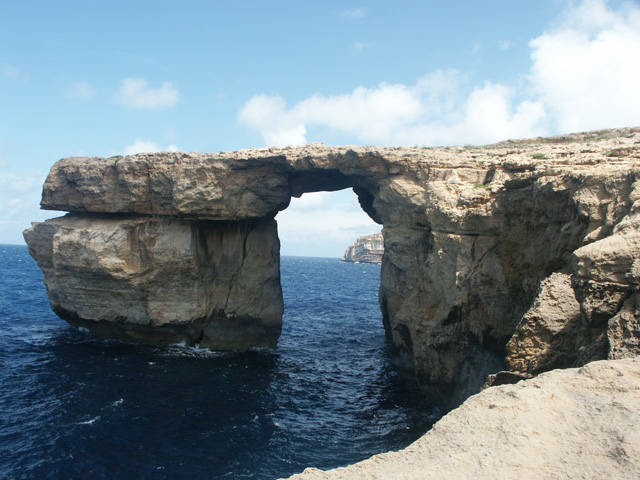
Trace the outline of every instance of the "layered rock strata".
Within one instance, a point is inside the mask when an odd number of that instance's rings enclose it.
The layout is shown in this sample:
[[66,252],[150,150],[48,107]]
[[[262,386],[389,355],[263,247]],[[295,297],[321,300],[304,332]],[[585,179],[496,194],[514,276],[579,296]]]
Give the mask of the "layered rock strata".
[[156,217],[68,216],[35,225],[25,232],[26,241],[44,273],[45,281],[53,310],[70,323],[87,328],[104,336],[149,344],[186,343],[221,350],[255,347],[275,347],[280,334],[283,309],[279,267],[279,247],[275,220],[212,221]]
[[353,244],[348,247],[341,260],[344,262],[359,263],[382,263],[382,259],[384,252],[384,239],[382,233],[360,236]]
[[161,153],[107,158],[68,158],[55,163],[43,187],[42,208],[71,211],[67,216],[36,225],[24,233],[31,252],[41,265],[54,310],[66,319],[104,333],[148,340],[163,331],[157,341],[187,340],[220,349],[274,344],[280,328],[282,305],[278,268],[278,241],[274,218],[295,197],[307,192],[353,188],[364,211],[383,227],[385,249],[381,273],[380,301],[386,335],[397,351],[396,358],[425,388],[460,399],[479,389],[487,375],[505,369],[526,376],[556,368],[582,365],[593,360],[637,355],[640,342],[638,321],[640,188],[640,129],[633,128],[513,142],[481,147],[420,148],[331,147],[315,144],[299,148],[273,148],[214,154]]

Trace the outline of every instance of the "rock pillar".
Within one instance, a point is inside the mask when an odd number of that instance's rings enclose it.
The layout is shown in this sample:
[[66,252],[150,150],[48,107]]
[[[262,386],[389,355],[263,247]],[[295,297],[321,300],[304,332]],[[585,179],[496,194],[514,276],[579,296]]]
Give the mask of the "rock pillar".
[[220,350],[254,347],[275,347],[281,330],[283,306],[279,267],[279,242],[274,218],[232,221],[215,221],[144,217],[124,218],[70,214],[35,225],[24,233],[30,252],[44,272],[46,286],[53,310],[69,323],[87,328],[100,335],[148,344],[185,343]]

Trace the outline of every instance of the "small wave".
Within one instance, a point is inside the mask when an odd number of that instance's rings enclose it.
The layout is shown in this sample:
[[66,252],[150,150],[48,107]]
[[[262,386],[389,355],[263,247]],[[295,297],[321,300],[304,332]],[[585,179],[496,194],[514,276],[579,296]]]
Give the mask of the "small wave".
[[101,419],[100,415],[95,417],[89,420],[81,422],[76,422],[77,425],[91,425],[95,423],[97,421]]
[[217,357],[222,356],[227,352],[214,352],[206,348],[200,348],[196,346],[187,346],[185,341],[180,343],[172,344],[166,347],[159,347],[154,350],[159,356],[178,357]]
[[[187,345],[185,341],[165,346],[154,348],[154,353],[160,356],[177,357],[213,358],[232,357],[239,354],[243,355],[249,352],[261,354],[273,354],[273,350],[265,347],[255,347],[244,349],[225,351],[214,351],[205,347],[203,348],[197,344],[193,346]],[[148,362],[150,365],[156,362]]]

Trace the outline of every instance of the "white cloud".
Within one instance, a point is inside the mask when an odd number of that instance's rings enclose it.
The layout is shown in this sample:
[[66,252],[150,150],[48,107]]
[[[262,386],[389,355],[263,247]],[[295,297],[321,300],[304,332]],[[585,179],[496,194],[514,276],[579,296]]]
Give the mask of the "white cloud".
[[[350,142],[396,145],[443,145],[492,142],[510,138],[519,138],[601,128],[640,125],[640,90],[637,86],[640,68],[640,7],[629,3],[614,12],[604,0],[586,0],[570,7],[555,27],[530,42],[532,64],[521,90],[502,84],[490,82],[470,87],[464,75],[452,70],[432,72],[411,85],[382,83],[375,87],[358,87],[350,93],[330,96],[315,94],[289,107],[284,98],[277,95],[256,95],[245,104],[238,116],[240,124],[260,133],[266,145],[304,145],[310,132],[324,141],[327,134],[334,134]],[[504,42],[500,48],[508,48],[511,44]]]
[[394,85],[383,83],[376,88],[357,87],[351,94],[332,96],[325,96],[315,95],[295,105],[290,112],[292,117],[310,124],[328,125],[332,128],[352,133],[366,140],[382,139],[392,136],[391,128],[401,128],[419,119],[424,110],[420,101],[420,92],[413,88],[398,84]]
[[18,68],[13,65],[6,63],[2,63],[0,66],[0,77],[6,78],[15,82],[24,82],[28,80],[28,75],[23,72]]
[[161,86],[156,88],[151,87],[146,80],[138,78],[127,78],[122,81],[120,88],[114,97],[117,102],[127,107],[140,108],[161,108],[172,107],[176,105],[180,96],[179,92],[175,86],[170,82],[163,82]]
[[432,122],[425,127],[424,138],[427,145],[439,144],[484,143],[518,137],[529,137],[538,135],[544,132],[543,122],[545,117],[545,111],[540,103],[528,101],[524,101],[514,106],[512,100],[513,90],[501,84],[493,84],[488,82],[482,87],[477,87],[470,93],[462,110],[462,119],[456,122],[444,123]]
[[501,40],[498,44],[498,48],[501,50],[505,50],[505,51],[510,49],[512,45],[512,41],[510,40]]
[[640,91],[638,84],[640,77],[640,7],[628,5],[618,11],[609,10],[606,2],[601,0],[587,0],[568,11],[559,26],[530,41],[533,63],[529,79],[534,91],[553,117],[555,131],[566,132],[611,127],[640,125]]
[[356,19],[363,18],[366,14],[366,10],[363,8],[354,8],[345,10],[340,14],[344,17],[352,19]]
[[257,95],[248,101],[238,115],[240,124],[260,132],[267,145],[307,144],[307,128],[318,127],[352,137],[363,143],[407,145],[426,145],[494,141],[517,134],[534,136],[543,133],[539,124],[545,113],[539,105],[528,102],[512,105],[513,90],[501,85],[487,84],[472,90],[465,99],[460,90],[465,78],[454,71],[437,71],[420,79],[412,86],[382,83],[376,88],[359,87],[349,94],[330,96],[314,95],[288,108],[284,99],[278,96]]
[[131,155],[139,153],[150,153],[164,151],[176,152],[178,150],[177,146],[173,144],[163,147],[156,143],[155,142],[138,139],[136,139],[134,143],[126,146],[124,149],[124,155]]
[[32,221],[39,221],[59,215],[61,212],[44,211],[39,208],[42,186],[46,176],[42,173],[37,171],[29,171],[20,173],[0,172],[0,211],[2,215],[0,219],[0,243],[17,244],[23,243],[22,231],[30,227]]
[[272,146],[301,145],[306,143],[306,129],[303,123],[287,112],[285,100],[281,96],[256,95],[248,101],[239,113],[238,119],[241,124],[251,129],[259,131],[262,135],[266,144]]
[[356,52],[359,52],[365,50],[367,47],[368,49],[369,44],[365,42],[357,42],[352,45],[352,49]]
[[318,210],[326,207],[332,194],[331,192],[312,192],[301,195],[301,197],[292,199],[293,204],[289,207],[289,211],[297,211],[303,213],[307,213],[311,211]]
[[240,123],[261,132],[267,145],[306,144],[307,125],[320,125],[358,136],[363,139],[379,139],[383,142],[389,136],[391,127],[398,125],[405,125],[420,115],[420,105],[411,89],[402,85],[381,84],[378,88],[359,87],[350,94],[331,96],[314,95],[287,110],[285,100],[278,96],[257,95],[248,101],[239,114]]
[[281,242],[281,250],[283,255],[303,255],[341,257],[348,246],[356,240],[358,236],[380,232],[381,226],[374,223],[360,208],[355,195],[352,191],[346,190],[339,192],[323,192],[307,193],[298,199],[292,199],[291,205],[277,216],[279,235]]
[[79,81],[65,88],[65,93],[67,97],[78,100],[89,100],[94,97],[95,93],[92,87],[86,82]]

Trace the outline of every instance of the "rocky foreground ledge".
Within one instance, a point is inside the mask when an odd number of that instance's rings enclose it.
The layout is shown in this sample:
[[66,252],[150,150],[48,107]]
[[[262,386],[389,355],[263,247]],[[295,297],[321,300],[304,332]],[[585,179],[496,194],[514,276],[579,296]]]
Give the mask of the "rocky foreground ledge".
[[493,387],[469,398],[464,404],[443,417],[427,434],[402,451],[380,454],[354,465],[325,472],[310,468],[288,480],[437,480],[466,479],[482,480],[509,479],[640,479],[640,358],[626,360],[593,362],[579,369],[556,370],[517,384]]
[[580,366],[592,361],[637,356],[640,344],[640,127],[506,142],[495,145],[435,148],[331,147],[315,144],[298,148],[271,148],[212,154],[169,152],[107,158],[67,158],[55,163],[43,187],[42,208],[71,212],[65,216],[35,224],[24,233],[30,252],[43,270],[51,306],[60,317],[101,335],[148,343],[185,342],[215,349],[277,346],[283,311],[276,214],[287,207],[292,198],[308,192],[353,188],[365,213],[383,226],[384,248],[379,296],[386,336],[395,349],[397,363],[412,373],[423,388],[457,404],[480,389],[488,375],[507,370],[494,379],[529,377],[552,369]]

